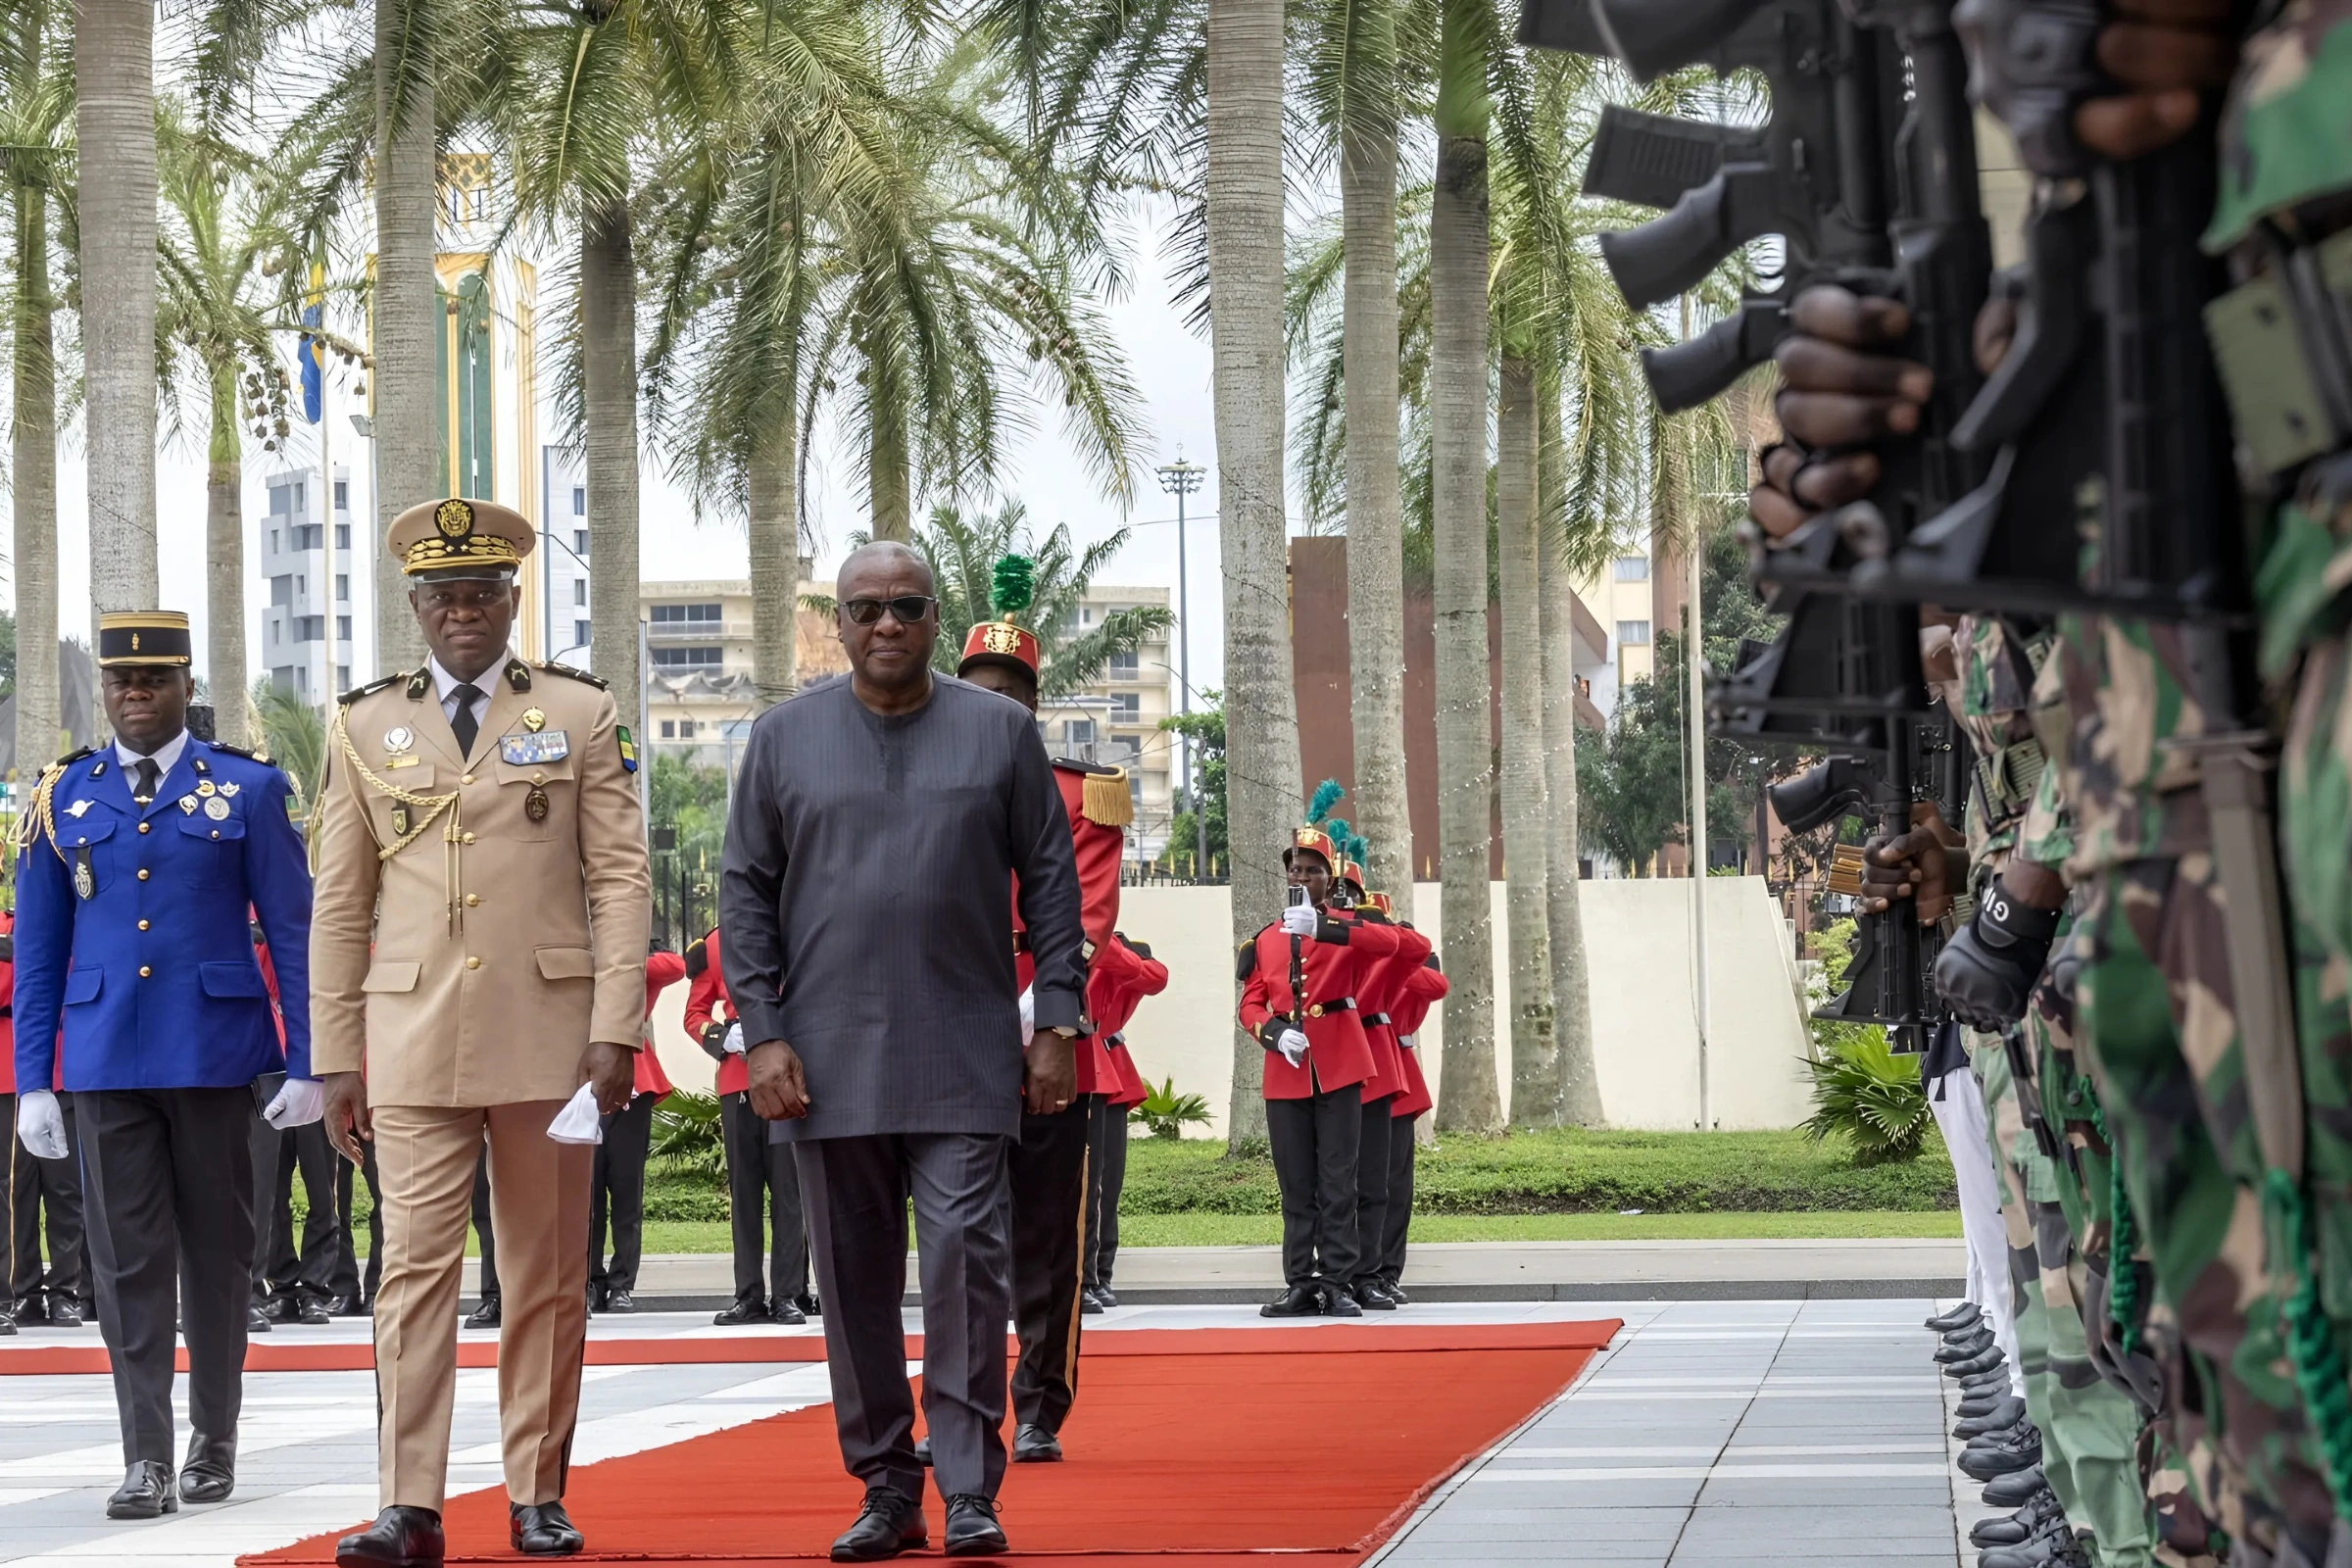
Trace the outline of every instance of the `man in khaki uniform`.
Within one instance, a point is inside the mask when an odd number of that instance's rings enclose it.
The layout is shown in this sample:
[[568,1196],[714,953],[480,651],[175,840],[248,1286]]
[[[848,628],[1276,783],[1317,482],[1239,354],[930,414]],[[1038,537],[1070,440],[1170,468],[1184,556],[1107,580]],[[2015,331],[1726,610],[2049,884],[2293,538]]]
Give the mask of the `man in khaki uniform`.
[[328,1132],[348,1158],[371,1140],[383,1187],[385,1266],[375,1315],[381,1513],[372,1528],[339,1543],[338,1564],[437,1568],[452,1412],[461,1273],[476,1158],[487,1137],[505,1291],[498,1379],[513,1545],[529,1553],[571,1553],[583,1544],[562,1506],[585,1336],[585,1261],[592,1147],[551,1139],[550,1124],[583,1083],[607,1112],[628,1101],[639,1033],[651,885],[632,740],[602,681],[557,665],[528,665],[507,652],[531,525],[507,508],[451,498],[403,513],[388,534],[431,655],[424,665],[346,695],[331,726],[318,822],[312,958],[317,1068],[326,1083]]

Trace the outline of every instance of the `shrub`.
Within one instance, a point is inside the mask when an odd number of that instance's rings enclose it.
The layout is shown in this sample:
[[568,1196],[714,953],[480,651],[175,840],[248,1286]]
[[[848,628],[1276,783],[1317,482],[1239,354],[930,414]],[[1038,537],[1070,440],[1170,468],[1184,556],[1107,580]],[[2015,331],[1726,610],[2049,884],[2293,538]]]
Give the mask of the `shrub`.
[[[650,1152],[664,1172],[724,1188],[725,1161],[718,1102],[714,1097],[675,1090],[660,1102],[655,1110]],[[690,1217],[682,1215],[662,1215],[665,1219]]]
[[1155,1139],[1180,1140],[1184,1126],[1191,1124],[1207,1124],[1212,1119],[1204,1097],[1197,1094],[1179,1094],[1174,1090],[1172,1076],[1160,1085],[1148,1087],[1148,1096],[1134,1110]]
[[1889,1051],[1881,1029],[1857,1031],[1865,1038],[1847,1038],[1826,1043],[1822,1059],[1805,1062],[1813,1080],[1815,1113],[1801,1127],[1816,1142],[1838,1136],[1852,1149],[1855,1163],[1864,1167],[1916,1160],[1934,1119],[1920,1079],[1916,1057],[1898,1057]]

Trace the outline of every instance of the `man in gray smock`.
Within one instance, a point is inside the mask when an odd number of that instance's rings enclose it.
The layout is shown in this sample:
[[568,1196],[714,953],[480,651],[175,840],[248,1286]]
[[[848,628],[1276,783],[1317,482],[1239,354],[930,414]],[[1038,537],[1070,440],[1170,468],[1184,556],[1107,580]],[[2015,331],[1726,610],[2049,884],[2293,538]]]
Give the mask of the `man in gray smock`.
[[[1050,1114],[1070,1104],[1085,977],[1079,886],[1064,807],[1031,715],[1016,703],[930,668],[939,627],[933,580],[920,556],[889,542],[856,551],[839,573],[839,628],[853,673],[814,685],[755,721],[733,798],[720,888],[721,964],[744,1030],[751,1104],[795,1149],[819,1293],[844,1463],[868,1489],[863,1511],[831,1551],[835,1561],[877,1561],[928,1543],[902,1328],[907,1202],[912,1200],[925,1330],[924,1404],[951,1556],[1004,1551],[994,1501],[1005,1465],[1006,1324],[1011,1308],[1007,1152],[1024,1109]],[[1013,879],[1035,964],[1033,1032],[1024,1041],[1007,910]]]

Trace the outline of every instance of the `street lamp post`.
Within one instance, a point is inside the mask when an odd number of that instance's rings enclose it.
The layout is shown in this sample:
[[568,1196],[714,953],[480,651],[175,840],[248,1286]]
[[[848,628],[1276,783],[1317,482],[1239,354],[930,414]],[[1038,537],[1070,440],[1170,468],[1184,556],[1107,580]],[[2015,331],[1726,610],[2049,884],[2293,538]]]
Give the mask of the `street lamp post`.
[[[1179,658],[1182,712],[1190,712],[1191,684],[1189,678],[1189,574],[1186,563],[1186,498],[1199,490],[1204,479],[1205,469],[1183,460],[1180,447],[1177,460],[1156,469],[1163,491],[1176,497],[1180,581],[1178,585]],[[1194,795],[1197,844],[1196,882],[1205,876],[1208,862],[1202,779],[1194,774],[1196,750],[1189,735],[1182,735],[1185,774]]]

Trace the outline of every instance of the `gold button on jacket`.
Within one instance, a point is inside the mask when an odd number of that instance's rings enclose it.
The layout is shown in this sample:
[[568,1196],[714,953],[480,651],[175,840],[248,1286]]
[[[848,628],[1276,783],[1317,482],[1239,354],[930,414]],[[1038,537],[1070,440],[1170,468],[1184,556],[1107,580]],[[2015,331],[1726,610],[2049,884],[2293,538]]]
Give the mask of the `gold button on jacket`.
[[[613,698],[599,685],[513,661],[478,680],[491,699],[469,758],[463,756],[429,680],[396,679],[345,703],[330,737],[316,844],[312,958],[314,1067],[320,1072],[367,1068],[371,1104],[459,1107],[569,1098],[582,1053],[592,1041],[640,1046],[645,944],[651,921],[650,876],[636,778],[621,765]],[[505,761],[500,738],[525,732],[520,715],[532,707],[569,743],[564,759]],[[503,896],[497,918],[480,913],[474,889]],[[547,798],[537,820],[524,808],[534,790]],[[373,781],[350,764],[354,753]]]

